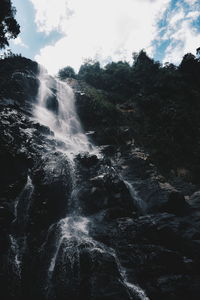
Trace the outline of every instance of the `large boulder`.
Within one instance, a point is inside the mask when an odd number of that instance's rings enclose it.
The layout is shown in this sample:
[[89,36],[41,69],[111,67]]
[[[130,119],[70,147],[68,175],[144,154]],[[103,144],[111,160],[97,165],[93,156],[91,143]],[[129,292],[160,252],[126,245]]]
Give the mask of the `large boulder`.
[[33,168],[33,176],[34,192],[33,197],[32,218],[32,222],[34,226],[37,230],[41,230],[41,228],[48,226],[66,215],[70,206],[68,202],[72,187],[72,170],[69,162],[67,156],[59,152],[53,152],[42,157],[41,161]]
[[10,210],[8,206],[7,208],[5,202],[4,205],[0,206],[0,229],[5,228],[7,228],[11,223],[13,221],[15,217],[11,210]]
[[89,168],[97,164],[99,161],[98,157],[94,154],[90,155],[92,154],[86,153],[81,153],[77,155],[76,158],[80,163],[83,167],[88,168]]
[[150,299],[162,299],[187,300],[190,294],[192,300],[198,300],[200,275],[199,268],[200,262],[198,253],[200,249],[200,237],[199,233],[200,225],[199,218],[189,217],[181,217],[166,213],[162,213],[130,218],[119,218],[114,221],[102,223],[95,219],[91,232],[93,238],[115,249],[118,254],[118,257],[121,263],[126,270],[129,282],[136,282],[143,288]]
[[189,214],[190,210],[190,206],[189,205],[186,201],[184,196],[181,193],[174,191],[169,194],[169,196],[168,201],[163,205],[162,209],[167,212],[176,214],[177,215],[185,215]]
[[191,207],[199,210],[200,208],[200,191],[197,191],[191,195],[188,202]]
[[79,193],[79,198],[84,214],[95,214],[107,209],[111,209],[116,208],[121,210],[122,215],[124,214],[129,215],[134,209],[134,205],[133,200],[128,189],[123,180],[119,178],[118,174],[112,174],[112,171],[107,173],[91,178],[88,184],[82,187]]

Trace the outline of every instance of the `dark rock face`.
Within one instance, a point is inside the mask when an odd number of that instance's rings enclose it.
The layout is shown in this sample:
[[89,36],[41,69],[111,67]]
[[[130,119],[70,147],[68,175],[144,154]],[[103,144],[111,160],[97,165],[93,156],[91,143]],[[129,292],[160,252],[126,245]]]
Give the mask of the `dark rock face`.
[[[199,252],[199,242],[195,239],[199,232],[199,219],[195,218],[191,227],[191,218],[178,218],[171,214],[163,213],[164,214],[149,215],[137,218],[121,218],[114,222],[108,223],[104,226],[96,225],[93,232],[94,238],[99,238],[108,244],[112,243],[117,251],[119,258],[128,271],[128,278],[137,278],[138,282],[147,292],[150,299],[188,299],[189,296],[193,299],[198,299],[199,280],[200,280],[198,269],[199,261],[198,250]],[[193,290],[194,285],[196,288]]]
[[47,102],[47,109],[48,109],[53,112],[56,112],[57,114],[58,110],[58,102],[56,98],[56,95],[54,95],[50,97],[49,98]]
[[175,213],[173,214],[180,215],[185,214],[187,215],[190,211],[190,207],[188,203],[186,202],[185,198],[181,193],[177,192],[173,191],[175,192],[171,192],[169,195],[168,201],[163,208],[166,211],[170,213]]
[[200,191],[196,191],[198,192],[193,193],[190,198],[189,200],[189,204],[194,208],[198,209],[199,211],[200,207]]
[[[98,132],[98,126],[87,128],[96,130],[100,146],[98,155],[91,153],[80,153],[71,161],[64,151],[59,150],[61,145],[49,128],[38,123],[32,116],[32,110],[38,87],[37,70],[36,65],[23,60],[16,62],[18,74],[15,67],[7,73],[13,79],[12,84],[16,90],[5,93],[6,82],[0,100],[0,160],[1,165],[0,180],[0,274],[1,292],[5,300],[63,300],[67,299],[84,300],[170,300],[198,300],[200,291],[200,225],[198,209],[199,192],[193,193],[199,188],[174,180],[168,180],[160,175],[147,154],[130,142],[128,130],[121,128],[121,145],[114,143],[102,146],[105,140],[102,132]],[[57,114],[59,108],[55,90],[54,95],[48,102],[48,109]],[[52,89],[56,89],[53,83]]]
[[[74,248],[77,247],[75,240],[69,243],[65,241],[62,246],[57,266],[55,270],[55,294],[58,299],[66,299],[66,297],[70,297],[74,299],[91,299],[120,299],[129,300],[130,298],[129,294],[122,282],[119,281],[120,275],[119,271],[116,266],[115,258],[110,254],[102,251],[96,247],[96,249],[87,242],[83,242],[78,245],[77,253],[74,253]],[[71,263],[70,255],[74,255],[74,261],[72,265]],[[67,267],[63,270],[63,264]]]
[[43,226],[49,226],[63,217],[67,214],[67,210],[66,199],[68,199],[71,191],[71,187],[70,168],[69,163],[66,157],[60,153],[54,151],[54,153],[43,156],[41,161],[33,169],[33,183],[35,187],[33,198],[33,206],[32,211],[33,215],[32,220],[33,223],[37,228],[40,231]]
[[96,163],[97,165],[98,159],[96,155],[90,155],[89,153],[87,154],[81,154],[77,155],[77,160],[79,160],[82,166],[83,166],[87,168],[89,168],[95,165]]
[[80,189],[78,190],[78,194],[80,205],[82,209],[82,213],[85,215],[101,214],[103,212],[108,218],[112,218],[124,216],[129,216],[138,211],[130,192],[117,169],[112,166],[111,160],[104,157],[97,159],[97,157],[93,155],[89,156],[87,154],[84,156],[79,154],[76,159],[79,179],[78,184],[80,183]]
[[10,106],[14,106],[27,111],[31,111],[32,103],[35,102],[38,90],[39,82],[37,78],[38,70],[38,65],[37,63],[25,58],[17,56],[13,58],[11,57],[0,61],[0,105]]

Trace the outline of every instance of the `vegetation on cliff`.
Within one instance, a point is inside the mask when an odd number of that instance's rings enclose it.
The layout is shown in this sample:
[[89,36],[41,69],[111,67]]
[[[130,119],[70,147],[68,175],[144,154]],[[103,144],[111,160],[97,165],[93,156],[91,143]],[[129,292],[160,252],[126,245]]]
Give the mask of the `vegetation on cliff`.
[[[200,121],[199,117],[200,109],[200,64],[199,53],[196,57],[189,53],[184,56],[179,66],[167,63],[164,66],[148,57],[144,50],[139,53],[133,55],[134,60],[132,65],[122,61],[110,63],[103,68],[101,67],[99,62],[88,62],[81,66],[77,78],[87,83],[93,91],[96,89],[96,96],[93,97],[93,102],[99,103],[99,93],[104,97],[104,107],[106,102],[114,107],[113,112],[108,114],[103,113],[98,120],[98,125],[107,124],[111,126],[115,126],[116,120],[116,115],[115,110],[122,114],[123,118],[117,120],[123,126],[128,126],[137,142],[142,145],[150,152],[152,157],[164,170],[169,171],[172,169],[176,171],[184,169],[188,176],[194,180],[198,180],[200,172],[200,159],[199,155],[200,151]],[[94,112],[94,123],[97,115]],[[97,113],[101,114],[99,108]]]

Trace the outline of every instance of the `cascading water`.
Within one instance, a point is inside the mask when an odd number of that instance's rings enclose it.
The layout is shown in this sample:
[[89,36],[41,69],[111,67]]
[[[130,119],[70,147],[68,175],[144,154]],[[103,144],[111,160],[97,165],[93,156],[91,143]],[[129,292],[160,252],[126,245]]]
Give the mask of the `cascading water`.
[[28,175],[26,184],[25,185],[22,191],[19,196],[20,197],[17,197],[15,204],[15,219],[17,223],[24,227],[26,226],[26,222],[28,221],[28,216],[31,204],[31,199],[34,189],[34,187],[31,179],[29,175]]
[[[46,70],[40,67],[39,78],[40,85],[39,89],[38,100],[35,110],[35,116],[38,121],[42,124],[50,128],[54,133],[57,140],[63,142],[62,146],[68,156],[70,155],[75,155],[81,152],[90,152],[95,149],[89,141],[87,137],[83,132],[79,119],[76,112],[75,105],[75,99],[74,94],[72,90],[69,85],[58,80],[54,79],[47,74]],[[53,102],[53,108],[48,110],[48,106],[52,104],[50,103]]]
[[13,266],[14,272],[17,276],[19,279],[21,276],[21,262],[19,246],[16,238],[12,235],[9,236],[10,242],[10,246],[11,244],[10,251],[10,257],[14,256],[12,257],[14,258],[10,260],[13,261]]
[[122,266],[115,252],[112,248],[105,246],[104,244],[94,240],[89,234],[89,224],[90,220],[86,217],[75,216],[71,217],[67,217],[56,224],[50,228],[48,236],[41,250],[44,251],[48,244],[48,239],[51,234],[55,231],[57,236],[56,243],[56,247],[53,255],[50,261],[48,272],[47,285],[47,295],[49,295],[53,284],[52,281],[53,274],[55,269],[58,257],[58,254],[65,257],[65,263],[68,262],[67,267],[70,274],[69,280],[73,286],[74,281],[78,282],[77,290],[79,287],[80,281],[80,277],[81,249],[87,249],[92,257],[94,252],[94,254],[99,253],[100,255],[104,254],[114,261],[116,265],[119,279],[127,292],[128,296],[130,300],[149,300],[144,291],[138,286],[128,281],[126,271]]
[[29,212],[31,205],[31,199],[34,189],[34,187],[31,179],[29,175],[28,175],[26,184],[17,198],[15,202],[14,210],[15,218],[14,222],[15,222],[17,230],[17,232],[12,235],[10,235],[10,242],[11,246],[10,251],[10,255],[15,259],[12,259],[13,263],[13,268],[15,272],[18,277],[21,277],[21,269],[22,265],[23,255],[26,249],[26,228],[29,217]]
[[140,210],[143,214],[145,212],[146,208],[146,204],[141,198],[138,194],[137,190],[134,188],[134,184],[132,182],[132,184],[128,181],[127,180],[123,180],[130,193],[131,196],[134,201],[137,208],[138,206],[139,212]]
[[35,108],[35,117],[39,123],[48,127],[53,131],[55,140],[59,141],[57,150],[65,154],[70,164],[70,168],[72,183],[72,187],[70,199],[68,199],[68,203],[71,203],[68,212],[67,216],[56,223],[50,226],[46,239],[41,248],[40,252],[44,254],[49,248],[53,235],[54,243],[53,250],[51,252],[47,267],[46,288],[46,299],[52,299],[52,292],[54,285],[53,280],[55,270],[59,268],[61,256],[63,260],[62,264],[67,266],[66,268],[68,276],[67,282],[70,290],[73,282],[76,282],[74,292],[70,295],[74,298],[79,287],[80,282],[80,271],[81,251],[85,249],[91,253],[105,253],[113,259],[117,268],[120,279],[128,294],[129,299],[133,299],[148,300],[144,292],[138,287],[128,282],[125,271],[122,267],[113,249],[109,248],[101,243],[94,240],[89,233],[89,225],[91,221],[89,218],[80,215],[79,208],[78,190],[76,179],[76,164],[75,159],[76,155],[82,152],[95,152],[94,148],[83,131],[75,109],[75,98],[72,90],[68,85],[50,77],[45,70],[40,68],[39,79],[40,85],[37,104]]

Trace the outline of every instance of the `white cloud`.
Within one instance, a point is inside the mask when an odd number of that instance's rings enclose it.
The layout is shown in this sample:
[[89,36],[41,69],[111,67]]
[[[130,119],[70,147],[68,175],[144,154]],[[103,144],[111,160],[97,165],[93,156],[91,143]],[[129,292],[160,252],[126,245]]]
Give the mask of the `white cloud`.
[[110,56],[114,60],[125,59],[130,60],[132,52],[141,50],[144,47],[149,53],[153,51],[152,42],[155,38],[157,34],[157,27],[156,23],[162,16],[168,5],[171,0],[74,0],[31,0],[36,10],[36,16],[35,20],[39,31],[43,32],[47,34],[54,30],[58,30],[64,36],[54,44],[44,47],[36,57],[37,61],[46,66],[50,73],[55,73],[59,68],[70,65],[78,69],[84,58],[97,58],[102,62],[108,60]]
[[[193,23],[200,15],[199,5],[197,0],[185,0],[178,2],[176,6],[167,11],[172,0],[64,0],[31,0],[35,8],[35,21],[37,25],[38,31],[42,32],[47,35],[53,31],[57,31],[63,35],[54,45],[48,45],[41,49],[39,53],[35,57],[38,62],[46,66],[50,73],[56,73],[58,69],[68,65],[73,66],[77,71],[85,58],[97,59],[103,63],[110,61],[125,60],[131,61],[132,53],[144,49],[151,55],[155,54],[157,49],[157,45],[161,45],[164,41],[168,41],[169,45],[165,52],[164,61],[169,61],[175,63],[179,63],[183,55],[188,52],[195,53],[197,47],[199,47],[200,33],[194,28]],[[157,22],[163,18],[166,11],[166,26],[160,30]],[[186,10],[185,4],[189,5]]]
[[193,5],[197,3],[199,1],[197,0],[184,0],[185,2],[186,3],[190,5]]
[[12,41],[14,45],[20,46],[24,48],[28,48],[28,47],[23,41],[21,38],[22,37],[18,37]]
[[178,23],[176,22],[178,22],[184,19],[185,15],[184,10],[181,8],[178,12],[173,14],[170,20],[170,26],[172,27]]
[[32,3],[35,9],[35,20],[37,25],[38,31],[43,32],[47,34],[54,30],[62,31],[62,28],[64,31],[65,24],[68,19],[73,13],[73,12],[68,6],[68,1],[64,0],[31,0]]
[[[180,63],[181,59],[182,59],[183,55],[190,52],[194,54],[196,53],[196,49],[200,46],[200,32],[194,27],[193,22],[200,16],[200,12],[196,6],[191,7],[191,10],[187,11],[186,10],[183,5],[178,7],[180,8],[169,15],[166,31],[162,38],[164,40],[170,40],[170,43],[166,50],[165,54],[164,61],[168,61],[176,64]],[[187,0],[187,2],[194,5],[196,1]]]

